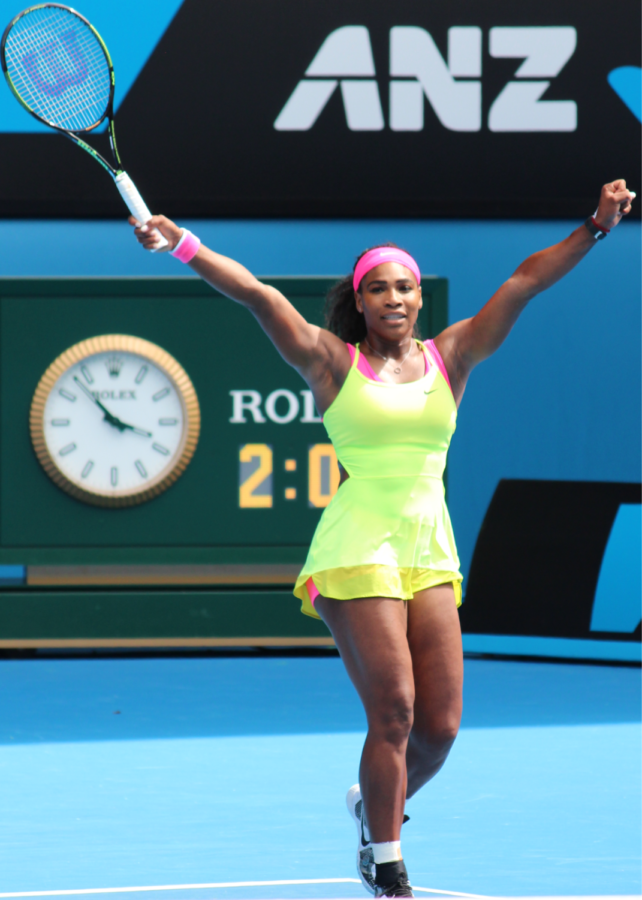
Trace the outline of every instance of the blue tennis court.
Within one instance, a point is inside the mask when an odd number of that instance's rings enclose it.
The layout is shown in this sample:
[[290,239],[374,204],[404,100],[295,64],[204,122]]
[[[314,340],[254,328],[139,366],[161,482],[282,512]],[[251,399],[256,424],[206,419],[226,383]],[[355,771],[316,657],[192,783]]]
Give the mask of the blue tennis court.
[[[360,703],[337,657],[237,653],[211,656],[5,659],[0,662],[0,830],[0,897],[29,892],[64,895],[80,890],[84,896],[110,891],[127,897],[208,898],[311,898],[366,897],[354,871],[354,829],[343,804],[346,790],[355,781],[365,725]],[[640,893],[640,672],[636,668],[467,659],[463,730],[443,771],[408,806],[402,841],[410,876],[420,895],[527,896],[631,895]]]

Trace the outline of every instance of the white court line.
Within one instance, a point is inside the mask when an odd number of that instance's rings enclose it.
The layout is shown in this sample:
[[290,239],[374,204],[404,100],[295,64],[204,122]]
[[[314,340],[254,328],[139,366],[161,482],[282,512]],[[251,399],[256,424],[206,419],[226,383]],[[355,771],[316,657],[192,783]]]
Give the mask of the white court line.
[[412,885],[412,890],[435,894],[442,896],[448,896],[468,898],[474,898],[474,900],[493,900],[486,895],[480,895],[442,890],[425,888]]
[[[323,879],[307,879],[264,881],[244,881],[238,882],[143,886],[130,887],[17,892],[1,892],[0,898],[41,897],[123,893],[133,893],[157,891],[188,890],[245,887],[326,884],[361,884],[360,880],[355,878],[327,878]],[[442,896],[468,898],[472,900],[642,900],[640,895],[579,896],[533,897],[512,897],[493,898],[487,895],[481,895],[413,886],[413,890]]]
[[[307,879],[264,881],[247,881],[223,883],[207,883],[107,888],[17,892],[6,892],[0,893],[0,898],[43,897],[99,894],[132,893],[159,891],[210,889],[240,887],[277,886],[323,884],[345,884],[350,883],[361,884],[360,880],[355,878],[327,878],[323,879]],[[413,890],[444,896],[471,898],[475,900],[492,900],[481,895],[417,887],[413,886]]]

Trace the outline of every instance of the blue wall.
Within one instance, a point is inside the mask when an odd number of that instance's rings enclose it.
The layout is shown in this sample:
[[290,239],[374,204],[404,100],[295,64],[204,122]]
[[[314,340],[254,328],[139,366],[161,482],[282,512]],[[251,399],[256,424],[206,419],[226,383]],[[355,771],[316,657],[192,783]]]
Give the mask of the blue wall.
[[[640,480],[640,224],[626,221],[605,241],[600,243],[574,272],[545,294],[535,299],[502,349],[474,372],[461,408],[458,430],[453,440],[449,472],[449,503],[465,571],[469,566],[479,526],[500,477],[630,481]],[[282,275],[346,273],[360,249],[390,239],[414,253],[423,271],[450,279],[451,321],[472,316],[527,255],[565,237],[578,222],[431,222],[407,221],[329,222],[201,222],[185,223],[215,250],[236,258],[258,274]],[[129,234],[127,226],[117,222],[0,222],[0,276],[179,275],[188,274],[174,259],[143,254]]]

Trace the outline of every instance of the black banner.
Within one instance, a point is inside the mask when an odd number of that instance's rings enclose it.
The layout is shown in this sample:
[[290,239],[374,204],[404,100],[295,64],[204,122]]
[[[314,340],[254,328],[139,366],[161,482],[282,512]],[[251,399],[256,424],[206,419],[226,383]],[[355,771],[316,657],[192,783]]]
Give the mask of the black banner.
[[[185,0],[119,109],[116,125],[124,163],[151,207],[175,217],[583,217],[593,212],[602,183],[621,176],[639,191],[640,130],[639,125],[640,10],[638,0],[615,0],[607,5],[577,0],[497,0],[488,3],[362,0]],[[106,174],[89,157],[57,135],[0,133],[0,213],[12,217],[122,217],[123,203]],[[106,135],[91,138],[107,154]]]
[[609,482],[577,482],[501,479],[486,514],[476,544],[461,613],[462,629],[471,634],[515,635],[633,641],[640,641],[640,484]]

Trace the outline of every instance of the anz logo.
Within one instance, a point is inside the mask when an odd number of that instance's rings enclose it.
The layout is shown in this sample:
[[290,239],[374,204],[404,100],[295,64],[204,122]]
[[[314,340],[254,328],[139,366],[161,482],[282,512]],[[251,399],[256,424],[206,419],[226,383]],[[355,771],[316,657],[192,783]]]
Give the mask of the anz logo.
[[[428,100],[442,125],[451,131],[476,132],[482,129],[482,30],[477,26],[449,27],[447,61],[443,58],[429,32],[416,26],[397,26],[390,29],[389,84],[389,127],[394,132],[418,132],[424,128],[424,96]],[[577,30],[570,26],[550,27],[492,27],[489,32],[489,52],[492,57],[522,59],[522,63],[491,105],[487,125],[491,132],[571,132],[577,129],[577,104],[572,100],[540,100],[544,93],[572,56],[577,44]],[[313,127],[336,89],[340,87],[348,128],[352,131],[382,131],[385,123],[369,33],[365,26],[346,26],[333,31],[325,40],[275,121],[276,131],[307,131]]]

